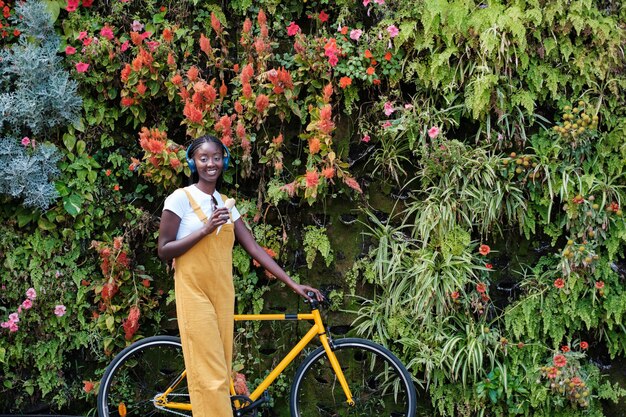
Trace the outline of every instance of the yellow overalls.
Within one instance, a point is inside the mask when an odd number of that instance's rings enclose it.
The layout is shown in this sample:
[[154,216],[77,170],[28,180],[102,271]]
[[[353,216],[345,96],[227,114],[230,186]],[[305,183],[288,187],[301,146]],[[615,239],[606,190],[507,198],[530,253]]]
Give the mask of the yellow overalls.
[[[231,374],[234,319],[234,290],[232,272],[232,250],[234,242],[234,227],[232,223],[223,224],[218,235],[217,230],[206,236],[185,253],[175,259],[175,288],[178,323],[182,344],[191,403],[194,417],[227,417],[232,416],[229,387]],[[185,190],[194,211],[204,224],[209,220],[191,195]]]

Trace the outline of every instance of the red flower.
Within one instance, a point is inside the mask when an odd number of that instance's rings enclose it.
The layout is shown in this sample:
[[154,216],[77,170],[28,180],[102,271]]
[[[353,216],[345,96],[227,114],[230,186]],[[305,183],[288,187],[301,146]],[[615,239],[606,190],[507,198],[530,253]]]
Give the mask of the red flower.
[[149,279],[146,279],[142,280],[142,285],[147,288],[151,287],[150,286],[150,281]]
[[580,343],[580,347],[583,351],[584,350],[588,349],[589,345],[588,342],[584,341],[581,341]]
[[559,278],[554,281],[554,286],[559,289],[563,288],[565,284],[565,281],[561,278]]
[[453,300],[457,300],[459,297],[460,296],[458,291],[455,291],[451,293],[450,296]]
[[485,284],[483,283],[478,283],[476,286],[476,288],[477,292],[481,293],[481,294],[486,292],[487,288]]
[[162,33],[162,36],[165,41],[169,43],[170,42],[173,40],[173,33],[170,28],[165,28]]
[[319,18],[322,23],[323,23],[329,20],[329,16],[326,12],[322,10],[319,14]]
[[68,0],[67,3],[66,9],[68,12],[72,12],[76,10],[77,9],[79,4],[79,0]]
[[94,383],[91,381],[83,381],[84,385],[83,390],[86,392],[84,393],[89,393],[93,390],[94,386]]
[[136,306],[131,306],[128,317],[123,323],[122,326],[125,332],[125,339],[130,340],[139,328],[139,324],[138,321],[140,317],[140,309]]
[[117,184],[113,187],[114,191],[118,191],[120,190],[120,186]]
[[351,85],[352,81],[353,80],[349,77],[342,77],[339,82],[340,87],[343,89],[347,88],[346,87]]
[[172,84],[176,85],[180,85],[181,84],[183,80],[181,75],[179,74],[175,74],[172,78],[171,80]]
[[555,367],[551,367],[548,372],[547,375],[548,378],[552,379],[556,378],[558,374],[557,373],[558,371]]
[[65,51],[66,55],[72,55],[76,53],[76,49],[73,47],[68,45],[67,47],[66,45]]
[[373,56],[370,50],[368,50],[370,49],[366,50],[364,54],[365,58],[369,59],[373,58]]
[[484,244],[481,244],[479,248],[479,253],[484,256],[488,255],[489,254],[491,250],[489,246]]
[[556,367],[562,367],[566,366],[567,362],[567,360],[565,356],[561,354],[557,354],[559,355],[555,355],[553,359],[553,362]]
[[603,281],[598,281],[596,282],[595,283],[595,288],[598,289],[603,289],[605,285]]
[[93,3],[93,0],[83,0],[82,3],[83,6],[86,7],[91,7]]
[[493,265],[491,263],[487,263],[486,265],[485,263],[485,268],[489,269],[489,270],[493,269]]
[[569,352],[570,351],[570,347],[566,345],[562,346],[561,347],[561,351],[565,353]]
[[89,67],[89,64],[81,62],[79,62],[75,64],[75,65],[77,72],[82,73],[87,71]]
[[298,33],[299,33],[301,29],[300,28],[296,23],[292,21],[287,28],[287,32],[288,36],[294,36]]
[[386,59],[384,60],[390,61],[392,57],[392,55],[390,51],[387,51],[384,57]]
[[146,93],[147,89],[147,88],[144,83],[141,79],[136,88],[139,95],[143,95]]

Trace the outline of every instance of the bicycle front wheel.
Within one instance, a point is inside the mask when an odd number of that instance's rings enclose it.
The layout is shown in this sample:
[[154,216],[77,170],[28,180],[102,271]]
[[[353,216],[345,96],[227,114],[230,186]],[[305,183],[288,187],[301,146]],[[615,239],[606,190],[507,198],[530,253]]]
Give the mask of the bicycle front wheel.
[[[120,352],[107,368],[101,382],[98,394],[97,407],[99,417],[134,417],[157,416],[172,416],[176,415],[191,416],[191,412],[171,409],[158,408],[153,401],[156,395],[162,393],[177,380],[185,369],[180,338],[168,336],[156,336],[141,340],[129,346]],[[179,383],[169,399],[178,403],[189,403],[186,379]]]
[[416,410],[416,392],[410,375],[402,363],[387,349],[368,340],[352,338],[334,341],[334,351],[351,391],[355,404],[349,405],[343,390],[333,370],[323,347],[319,347],[305,359],[296,372],[290,397],[291,417],[341,417],[345,416],[384,417],[414,417]]

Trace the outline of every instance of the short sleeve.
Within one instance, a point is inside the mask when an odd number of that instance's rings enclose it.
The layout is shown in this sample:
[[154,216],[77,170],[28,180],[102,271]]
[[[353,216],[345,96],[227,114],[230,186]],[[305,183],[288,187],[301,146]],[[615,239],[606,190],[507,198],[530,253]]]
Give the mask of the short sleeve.
[[172,212],[182,219],[185,214],[189,209],[190,205],[189,201],[183,189],[178,189],[171,194],[165,199],[163,210],[168,210]]

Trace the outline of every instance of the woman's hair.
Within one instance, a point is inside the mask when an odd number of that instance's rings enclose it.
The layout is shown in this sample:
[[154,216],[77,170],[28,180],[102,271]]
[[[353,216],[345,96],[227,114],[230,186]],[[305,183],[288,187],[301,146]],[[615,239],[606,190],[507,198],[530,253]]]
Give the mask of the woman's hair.
[[[220,139],[208,134],[197,138],[189,145],[187,152],[188,158],[192,159],[195,152],[202,144],[207,143],[213,143],[217,145],[222,150],[224,146]],[[190,181],[190,185],[199,182],[199,177],[197,171],[191,174]],[[221,172],[216,185],[218,189],[222,186],[222,174]]]

